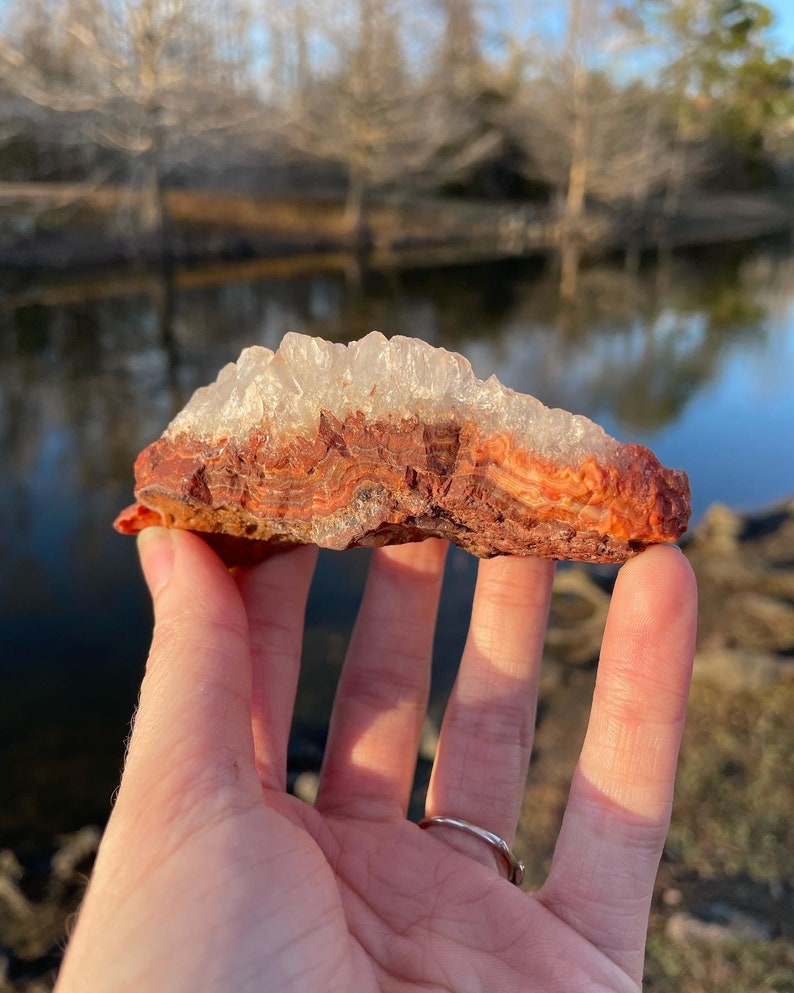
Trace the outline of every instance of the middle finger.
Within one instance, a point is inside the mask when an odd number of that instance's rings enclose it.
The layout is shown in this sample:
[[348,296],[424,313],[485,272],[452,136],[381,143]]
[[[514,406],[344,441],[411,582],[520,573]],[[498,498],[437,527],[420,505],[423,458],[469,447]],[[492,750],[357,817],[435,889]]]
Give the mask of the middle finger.
[[375,549],[361,608],[355,625],[336,696],[316,804],[322,811],[374,820],[404,816],[414,775],[418,743],[427,703],[433,641],[447,542],[432,539],[419,543]]

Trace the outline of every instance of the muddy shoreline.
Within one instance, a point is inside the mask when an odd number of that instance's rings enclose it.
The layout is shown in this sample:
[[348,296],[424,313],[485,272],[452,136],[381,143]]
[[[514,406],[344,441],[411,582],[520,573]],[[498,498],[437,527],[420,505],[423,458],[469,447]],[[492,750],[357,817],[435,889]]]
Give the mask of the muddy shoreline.
[[78,185],[0,183],[0,266],[12,272],[99,270],[133,263],[155,269],[172,266],[192,266],[214,261],[291,258],[346,252],[364,258],[374,255],[443,251],[494,258],[540,256],[558,252],[566,244],[586,259],[617,252],[631,256],[791,234],[794,229],[794,203],[782,194],[722,193],[683,198],[674,213],[667,213],[662,202],[653,200],[632,210],[592,208],[574,224],[562,220],[546,203],[498,202],[426,197],[374,198],[367,208],[365,227],[351,235],[342,198],[329,195],[255,196],[207,190],[171,190],[166,193],[166,230],[146,233],[137,224],[134,196],[122,188],[95,189]]

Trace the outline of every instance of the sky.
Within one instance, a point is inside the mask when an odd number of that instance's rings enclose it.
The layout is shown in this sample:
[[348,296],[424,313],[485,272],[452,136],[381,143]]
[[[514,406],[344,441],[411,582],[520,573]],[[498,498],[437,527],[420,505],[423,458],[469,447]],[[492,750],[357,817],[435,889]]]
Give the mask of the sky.
[[[781,54],[794,58],[794,0],[759,0],[762,4],[770,9],[774,15],[773,30],[770,37],[774,40],[774,48]],[[546,10],[548,15],[546,19],[546,26],[555,24],[554,12],[563,9],[558,0],[546,0],[546,4],[532,7],[533,17],[537,20],[537,10]],[[495,16],[498,22],[501,10],[510,10],[510,0],[494,0],[491,9],[496,12]]]
[[775,23],[777,36],[783,49],[788,53],[794,53],[794,0],[766,0],[766,4],[776,15]]

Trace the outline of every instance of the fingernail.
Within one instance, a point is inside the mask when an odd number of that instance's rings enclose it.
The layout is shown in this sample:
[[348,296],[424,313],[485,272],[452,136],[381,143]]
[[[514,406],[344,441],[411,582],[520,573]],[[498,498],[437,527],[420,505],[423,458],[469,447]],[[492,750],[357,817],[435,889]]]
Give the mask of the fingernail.
[[172,533],[169,529],[158,527],[149,527],[140,532],[138,536],[138,549],[145,580],[153,598],[159,593],[168,582],[172,574],[174,557],[174,546],[172,538]]

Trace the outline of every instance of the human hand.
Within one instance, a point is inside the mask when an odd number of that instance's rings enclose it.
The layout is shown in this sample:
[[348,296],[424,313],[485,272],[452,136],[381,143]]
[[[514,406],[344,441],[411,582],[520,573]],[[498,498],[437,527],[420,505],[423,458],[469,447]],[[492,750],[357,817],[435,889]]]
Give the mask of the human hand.
[[[424,831],[405,818],[429,686],[430,658],[445,549],[438,541],[376,550],[336,697],[317,802],[310,806],[285,792],[287,743],[298,675],[305,604],[316,552],[303,547],[233,575],[193,533],[149,529],[140,538],[141,563],[155,602],[154,637],[122,782],[57,987],[58,993],[313,991],[325,993],[511,991],[553,993],[639,990],[651,892],[669,820],[676,759],[683,725],[695,630],[695,585],[685,558],[673,547],[652,547],[622,567],[612,598],[591,717],[549,877],[541,890],[531,895],[505,881],[503,867],[485,842],[446,827]],[[463,817],[512,842],[525,785],[553,567],[537,559],[499,558],[481,562],[468,640],[445,717],[427,799],[427,814]]]

